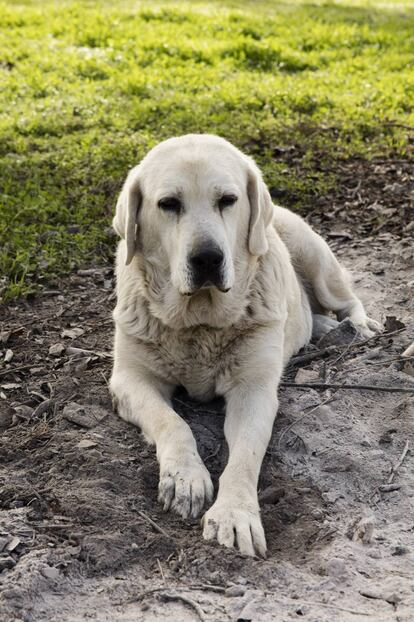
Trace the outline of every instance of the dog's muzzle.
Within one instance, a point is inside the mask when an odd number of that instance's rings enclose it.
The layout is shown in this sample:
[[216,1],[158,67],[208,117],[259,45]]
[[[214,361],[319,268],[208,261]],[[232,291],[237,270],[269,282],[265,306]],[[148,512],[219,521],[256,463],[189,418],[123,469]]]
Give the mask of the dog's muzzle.
[[206,287],[214,286],[223,291],[228,291],[224,287],[224,255],[221,249],[216,246],[209,244],[200,247],[191,253],[188,260],[192,276],[193,291]]

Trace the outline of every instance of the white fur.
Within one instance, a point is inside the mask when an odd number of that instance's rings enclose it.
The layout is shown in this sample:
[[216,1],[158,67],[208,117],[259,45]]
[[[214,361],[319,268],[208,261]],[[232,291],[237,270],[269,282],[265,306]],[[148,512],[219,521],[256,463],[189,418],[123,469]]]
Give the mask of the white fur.
[[[229,448],[229,461],[221,477],[216,500],[203,517],[204,537],[228,546],[237,545],[244,555],[265,554],[266,545],[257,496],[258,477],[278,407],[277,388],[283,369],[290,357],[309,341],[312,331],[312,311],[324,314],[333,310],[339,318],[350,317],[366,337],[378,326],[369,320],[346,275],[325,242],[298,216],[285,209],[274,206],[256,164],[224,139],[207,135],[190,135],[168,140],[155,147],[129,175],[119,198],[113,226],[123,239],[119,244],[116,269],[118,302],[114,314],[116,327],[113,372],[110,385],[121,417],[140,427],[148,440],[155,444],[160,468],[159,499],[166,510],[172,508],[184,517],[197,515],[214,498],[210,475],[199,456],[191,429],[172,408],[170,398],[176,385],[183,385],[191,396],[202,401],[222,394],[226,402],[225,434]],[[187,258],[198,243],[211,239],[223,250],[226,293],[210,287],[193,292]],[[171,193],[181,196],[185,211],[179,216],[165,212],[156,205],[159,199]],[[237,202],[220,213],[215,200],[224,191],[238,195]]]

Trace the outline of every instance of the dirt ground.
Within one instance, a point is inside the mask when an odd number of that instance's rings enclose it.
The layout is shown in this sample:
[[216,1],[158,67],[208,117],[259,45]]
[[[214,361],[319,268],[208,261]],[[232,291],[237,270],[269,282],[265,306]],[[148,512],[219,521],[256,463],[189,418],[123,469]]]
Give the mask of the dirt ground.
[[[347,267],[352,268],[357,288],[371,316],[385,323],[385,334],[366,342],[338,343],[323,355],[314,344],[306,349],[316,357],[307,362],[297,361],[286,370],[286,382],[301,377],[303,381],[373,385],[412,389],[413,393],[342,389],[324,390],[287,385],[280,390],[281,406],[260,478],[261,509],[269,548],[267,560],[244,558],[236,552],[202,541],[199,521],[186,521],[162,512],[157,503],[158,470],[153,449],[147,446],[136,429],[114,416],[106,384],[110,373],[113,295],[113,274],[111,268],[89,268],[35,297],[1,309],[0,423],[2,430],[0,453],[0,620],[5,622],[96,621],[223,620],[288,621],[302,618],[314,622],[374,620],[408,622],[414,619],[414,472],[411,450],[389,480],[408,442],[414,445],[414,361],[401,361],[401,352],[414,341],[414,251],[411,237],[379,222],[374,236],[356,228],[352,209],[342,219],[314,216],[313,222],[323,230]],[[215,485],[226,460],[226,447],[223,436],[223,407],[220,401],[200,407],[178,391],[174,405],[194,430],[201,456],[212,473]]]

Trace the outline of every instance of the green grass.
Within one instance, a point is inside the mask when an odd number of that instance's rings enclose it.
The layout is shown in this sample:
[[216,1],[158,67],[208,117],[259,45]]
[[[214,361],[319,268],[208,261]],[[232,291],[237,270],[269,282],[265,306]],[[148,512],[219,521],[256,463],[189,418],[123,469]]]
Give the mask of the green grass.
[[[25,293],[42,283],[51,283],[78,266],[112,256],[114,241],[108,230],[116,196],[127,171],[157,142],[170,136],[190,132],[210,132],[220,134],[256,157],[271,188],[288,188],[290,207],[306,210],[315,195],[333,190],[336,175],[321,173],[321,162],[342,158],[397,154],[400,158],[409,155],[407,132],[394,124],[414,124],[414,6],[412,2],[376,3],[368,0],[332,2],[278,1],[163,2],[109,1],[81,2],[41,0],[0,2],[0,287],[4,300]],[[287,167],[282,157],[274,159],[275,148],[284,149],[294,144],[300,147],[300,167]]]

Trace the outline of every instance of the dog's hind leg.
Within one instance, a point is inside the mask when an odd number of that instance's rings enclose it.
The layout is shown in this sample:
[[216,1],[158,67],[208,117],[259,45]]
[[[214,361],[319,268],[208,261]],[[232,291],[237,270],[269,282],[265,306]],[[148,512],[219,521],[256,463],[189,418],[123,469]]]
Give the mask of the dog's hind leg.
[[312,326],[312,340],[317,341],[323,337],[329,332],[338,326],[339,322],[328,315],[324,315],[313,313],[312,318],[313,325]]
[[367,316],[362,303],[356,295],[352,288],[351,280],[347,272],[340,264],[327,244],[302,218],[283,208],[276,207],[275,228],[286,245],[290,253],[293,264],[297,273],[307,288],[311,302],[315,301],[315,312],[333,311],[339,321],[349,317],[355,325],[362,337],[369,337],[381,329],[380,324]]

